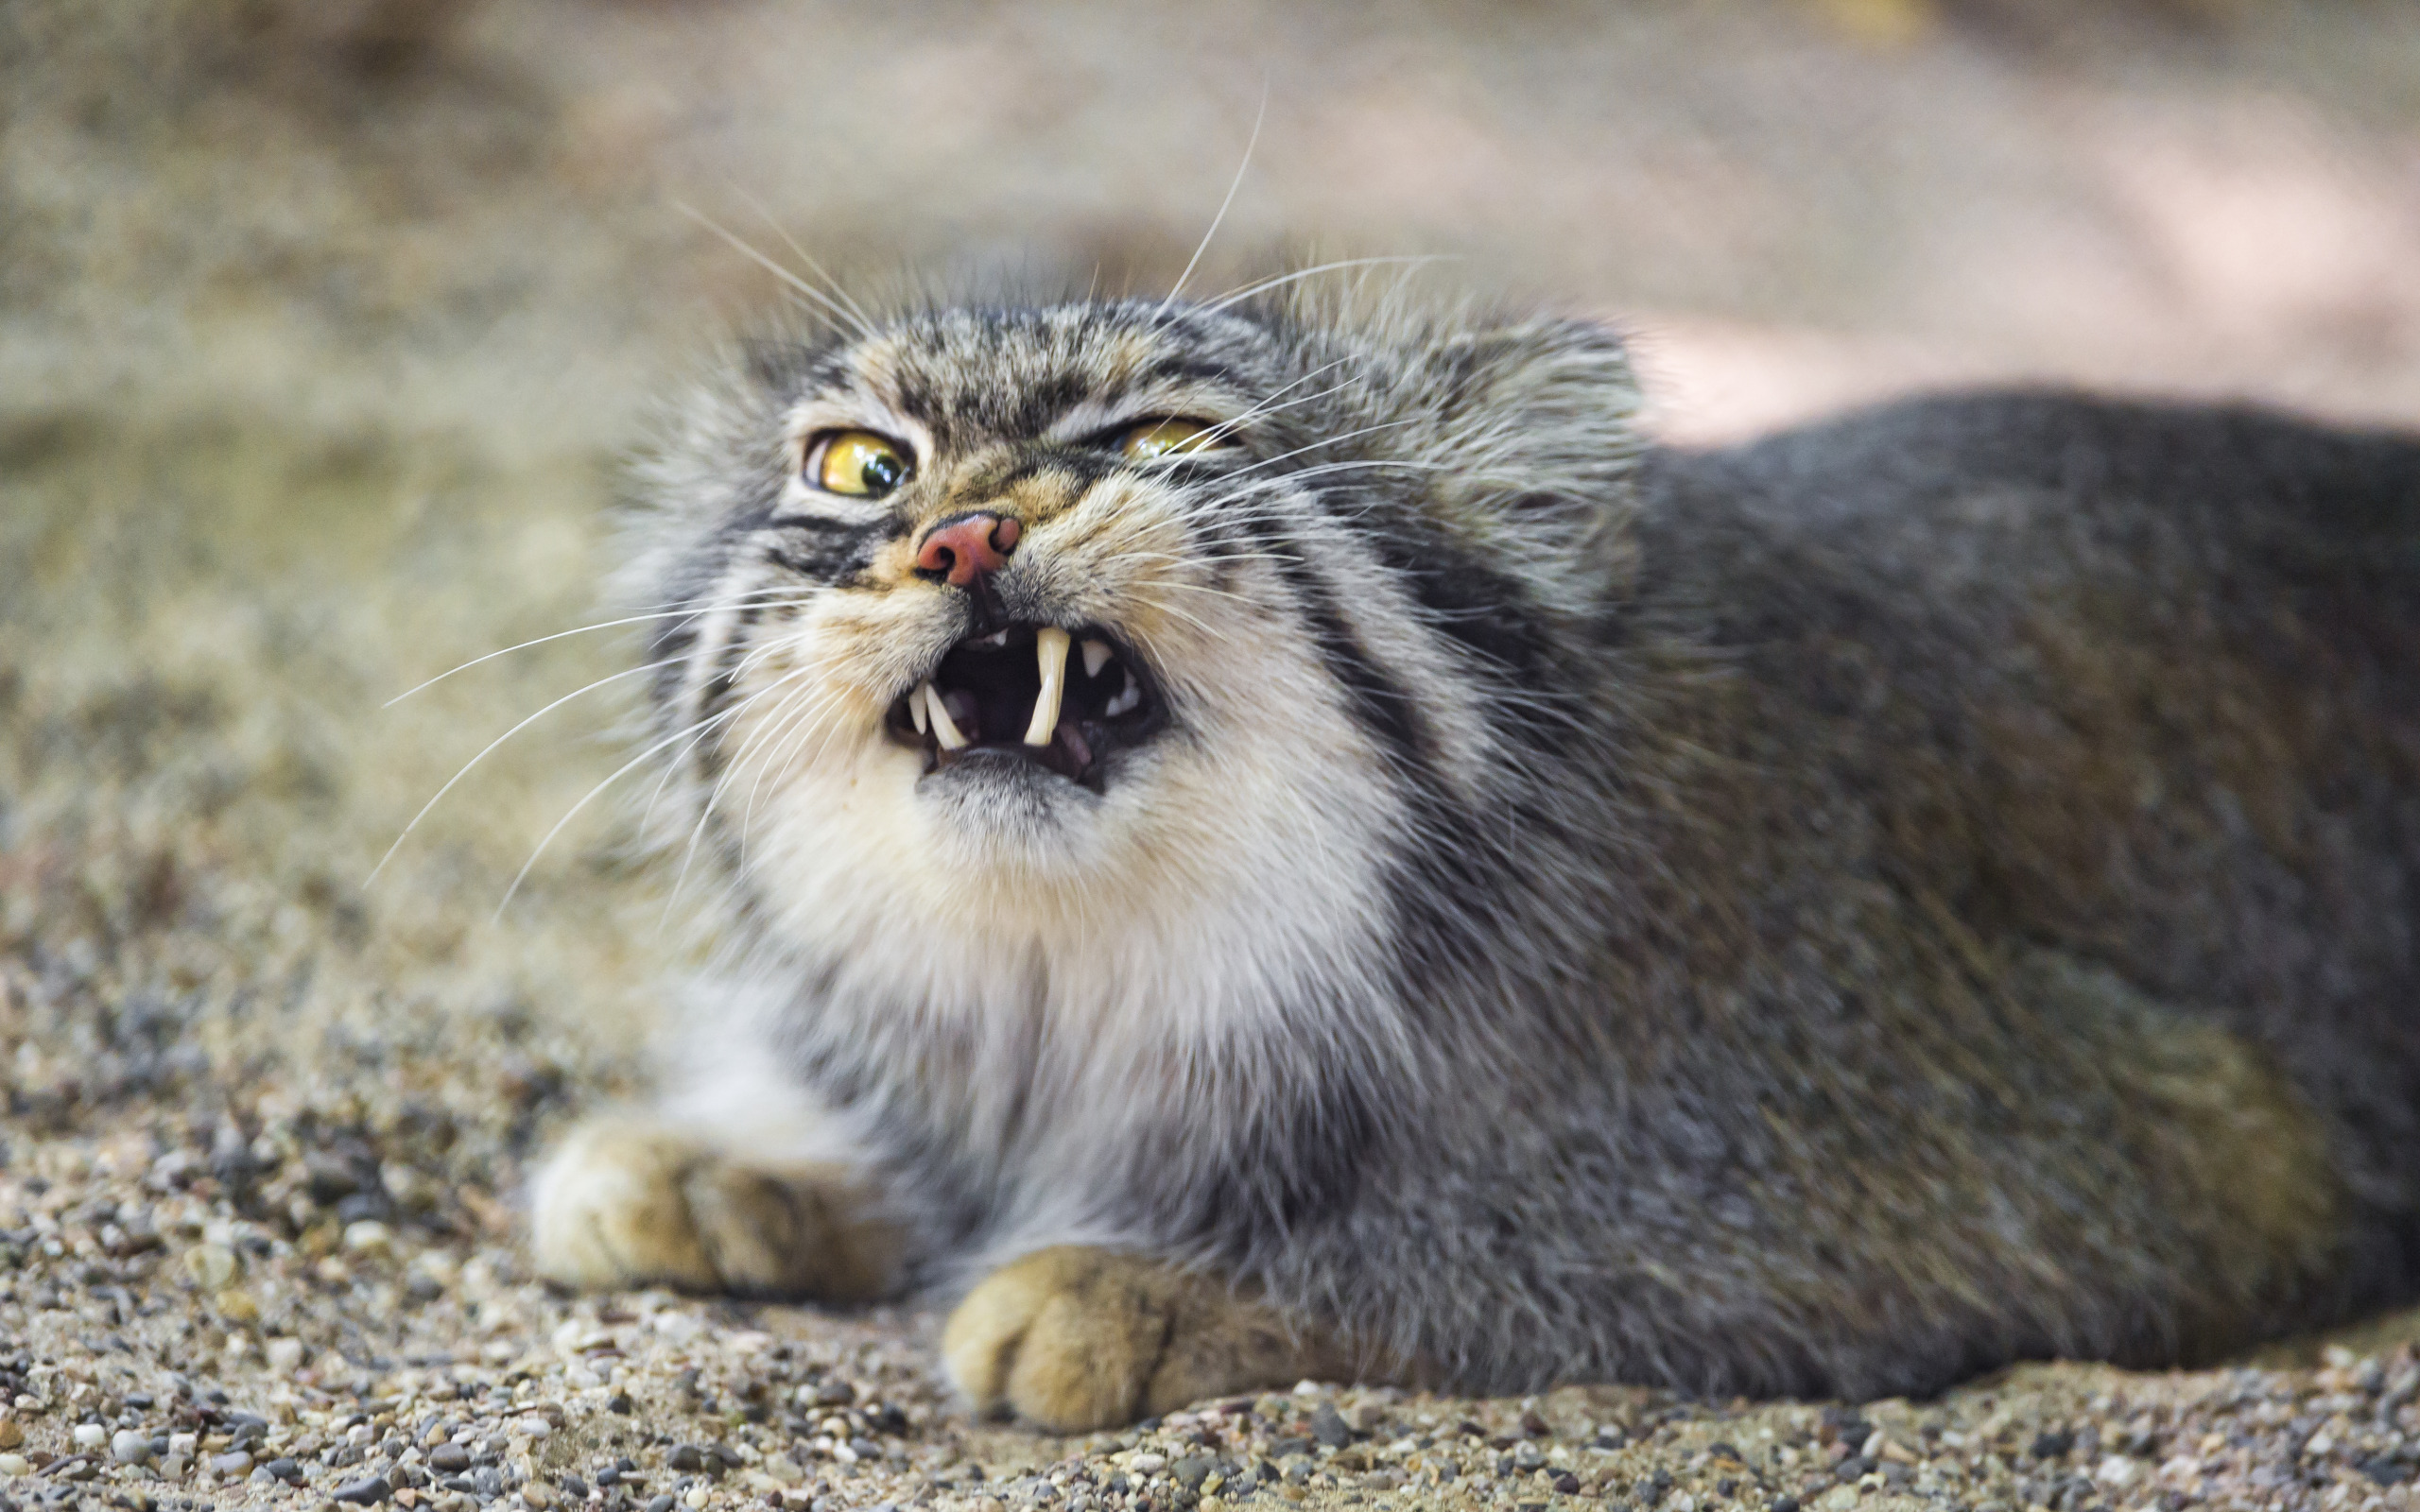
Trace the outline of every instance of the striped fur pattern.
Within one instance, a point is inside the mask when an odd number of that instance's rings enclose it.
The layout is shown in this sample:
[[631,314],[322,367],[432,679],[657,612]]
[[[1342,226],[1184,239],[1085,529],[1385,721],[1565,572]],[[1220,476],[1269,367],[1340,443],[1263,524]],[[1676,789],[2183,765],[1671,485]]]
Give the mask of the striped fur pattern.
[[[919,309],[757,345],[692,400],[637,476],[629,588],[680,612],[654,636],[653,747],[668,850],[720,895],[721,975],[683,1025],[700,1059],[666,1116],[746,1148],[852,1170],[900,1238],[897,1286],[957,1293],[1018,1257],[1090,1246],[1217,1278],[1348,1347],[1362,1369],[1491,1391],[1594,1378],[1729,1391],[1910,1392],[2025,1354],[2187,1358],[2410,1292],[2420,1015],[2420,447],[2263,417],[2019,395],[1916,404],[1721,454],[1643,449],[1622,346],[1599,327],[1544,317],[1285,293],[1212,305],[1120,301]],[[1154,728],[1101,754],[1090,786],[1002,754],[937,767],[886,723],[954,647],[996,621],[1102,633],[1151,690]],[[913,472],[880,499],[820,491],[804,474],[818,437],[854,427],[903,442]],[[917,569],[928,531],[978,507],[1022,524],[1009,564],[974,593]],[[1211,423],[1228,445],[1139,461],[1102,441],[1156,416]]]

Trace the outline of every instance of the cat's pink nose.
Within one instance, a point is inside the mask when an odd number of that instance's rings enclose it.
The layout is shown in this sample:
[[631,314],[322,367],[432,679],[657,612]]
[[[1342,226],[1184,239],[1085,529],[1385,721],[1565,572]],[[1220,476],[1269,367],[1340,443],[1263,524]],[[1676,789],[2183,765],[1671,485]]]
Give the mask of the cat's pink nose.
[[987,513],[973,513],[944,520],[927,532],[919,548],[915,565],[921,571],[942,575],[954,586],[968,587],[977,578],[1003,569],[1022,534],[1022,526],[1016,519]]

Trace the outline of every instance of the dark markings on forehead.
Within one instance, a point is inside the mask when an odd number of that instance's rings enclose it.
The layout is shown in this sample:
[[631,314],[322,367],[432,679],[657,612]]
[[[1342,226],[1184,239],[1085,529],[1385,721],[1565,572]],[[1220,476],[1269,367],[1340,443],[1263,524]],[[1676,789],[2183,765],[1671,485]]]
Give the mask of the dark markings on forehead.
[[1173,354],[1154,359],[1132,375],[1130,388],[1185,383],[1237,385],[1244,380],[1245,374],[1236,365],[1202,356],[1183,354]]
[[[886,361],[862,379],[932,431],[937,445],[946,449],[988,439],[1030,439],[1045,433],[1071,409],[1085,403],[1114,404],[1138,389],[1191,382],[1250,391],[1253,376],[1239,364],[1201,349],[1210,343],[1199,335],[1178,341],[1135,312],[1114,308],[1085,312],[1072,320],[1056,311],[963,312],[943,319],[911,324],[893,334]],[[1135,352],[1143,340],[1162,350]]]
[[1068,479],[1079,492],[1132,466],[1121,457],[1098,451],[1069,447],[1020,452],[994,467],[983,470],[964,485],[967,493],[996,494],[1028,479],[1051,474]]

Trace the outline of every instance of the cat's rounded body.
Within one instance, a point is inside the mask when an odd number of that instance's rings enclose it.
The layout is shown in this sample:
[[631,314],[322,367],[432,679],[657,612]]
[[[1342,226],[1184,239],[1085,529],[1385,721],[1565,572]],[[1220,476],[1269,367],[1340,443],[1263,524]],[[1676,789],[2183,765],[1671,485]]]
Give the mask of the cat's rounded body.
[[1301,1373],[1359,1372],[1488,1391],[1593,1378],[1747,1392],[1908,1392],[2028,1354],[2187,1359],[2412,1290],[2420,1098],[2420,441],[2337,433],[2266,415],[2015,394],[1911,403],[1725,452],[1644,449],[1618,343],[1587,326],[1259,301],[1221,308],[1112,303],[931,312],[758,352],[751,371],[700,401],[643,475],[632,580],[666,608],[654,704],[680,830],[729,894],[726,969],[688,1030],[705,1058],[666,1109],[576,1134],[537,1183],[538,1255],[552,1275],[846,1297],[966,1291],[944,1348],[977,1403],[1075,1427]]

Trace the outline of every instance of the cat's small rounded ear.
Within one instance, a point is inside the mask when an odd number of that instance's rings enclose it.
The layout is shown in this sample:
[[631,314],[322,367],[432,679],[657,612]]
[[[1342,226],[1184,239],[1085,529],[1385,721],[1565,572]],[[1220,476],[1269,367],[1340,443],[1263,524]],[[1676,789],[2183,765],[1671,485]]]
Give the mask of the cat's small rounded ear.
[[1436,374],[1443,400],[1421,438],[1437,481],[1433,495],[1443,524],[1469,538],[1500,566],[1531,582],[1545,603],[1576,613],[1594,613],[1627,581],[1631,558],[1630,524],[1635,509],[1634,474],[1642,443],[1634,424],[1640,397],[1620,335],[1602,326],[1578,320],[1537,318],[1473,329],[1438,345]]

